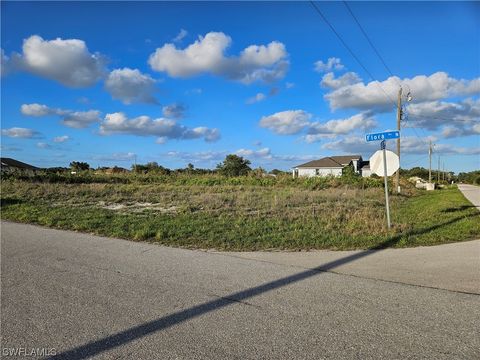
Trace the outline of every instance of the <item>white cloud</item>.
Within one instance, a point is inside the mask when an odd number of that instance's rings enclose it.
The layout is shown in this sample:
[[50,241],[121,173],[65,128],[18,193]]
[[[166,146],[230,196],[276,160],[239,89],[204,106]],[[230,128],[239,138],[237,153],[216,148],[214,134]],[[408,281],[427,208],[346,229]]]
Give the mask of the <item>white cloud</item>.
[[101,155],[93,156],[92,158],[93,160],[104,161],[131,161],[135,159],[136,154],[132,152],[122,152],[118,153],[115,153],[107,155]]
[[287,110],[289,111],[278,112],[272,115],[262,117],[260,121],[260,126],[268,129],[272,131],[277,134],[284,135],[288,135],[297,134],[302,131],[305,127],[309,125],[309,120],[312,115],[302,110]]
[[223,159],[229,153],[226,151],[214,151],[192,152],[187,152],[170,151],[166,155],[173,158],[177,158],[186,161],[194,163],[203,162],[214,161],[218,161]]
[[373,128],[378,124],[369,112],[366,112],[357,114],[345,119],[330,120],[324,123],[316,122],[309,124],[308,133],[305,137],[305,141],[309,143],[315,142],[327,137],[334,137],[343,134],[343,135],[352,133],[360,130],[365,131]]
[[247,158],[253,158],[258,159],[256,158],[265,159],[272,159],[273,157],[269,148],[263,148],[258,150],[246,149],[240,149],[235,152],[236,155],[241,156]]
[[178,34],[177,34],[175,38],[172,39],[173,42],[179,42],[185,38],[188,34],[188,33],[189,32],[182,28]]
[[253,104],[262,101],[266,99],[266,95],[262,93],[257,93],[256,95],[252,97],[247,99],[246,102],[248,104]]
[[45,105],[35,103],[31,104],[25,104],[21,105],[21,113],[27,116],[40,117],[54,115],[61,117],[61,121],[63,125],[73,128],[85,128],[94,123],[100,121],[100,111],[96,110],[82,111],[78,111],[68,110],[57,108],[51,108]]
[[187,95],[192,95],[190,94],[197,95],[201,95],[203,92],[204,91],[200,88],[194,88],[189,90],[188,90],[184,93]]
[[225,52],[231,43],[231,38],[221,32],[209,32],[184,49],[177,49],[175,45],[171,43],[166,44],[162,47],[157,49],[149,58],[149,63],[152,68],[157,71],[167,72],[172,77],[191,77],[204,73],[208,73],[249,84],[257,81],[270,82],[284,77],[288,68],[288,54],[283,43],[274,41],[266,45],[252,45],[244,49],[238,57],[225,57]]
[[9,74],[11,72],[12,68],[12,64],[10,58],[7,56],[2,48],[0,51],[1,51],[1,55],[0,53],[1,59],[0,74],[1,76],[5,76]]
[[13,145],[5,145],[1,144],[0,146],[0,150],[3,151],[10,151],[14,152],[23,151],[23,149],[17,146]]
[[34,130],[26,128],[14,127],[13,127],[9,129],[2,129],[1,132],[2,135],[13,138],[23,138],[27,139],[36,138],[40,137],[40,133]]
[[43,142],[39,142],[35,145],[39,148],[43,149],[47,149],[52,148],[50,147],[52,146],[47,143]]
[[90,104],[91,102],[89,98],[84,96],[80,97],[76,100],[76,101],[81,104]]
[[325,138],[333,138],[339,135],[350,134],[360,130],[363,131],[374,128],[377,124],[371,112],[365,112],[354,115],[344,119],[335,119],[324,122],[310,122],[312,115],[302,110],[289,110],[262,117],[259,123],[261,127],[266,128],[279,135],[289,135],[298,134],[305,131],[306,135],[302,137],[307,143],[315,142]]
[[412,94],[415,102],[433,101],[454,96],[466,96],[480,93],[480,78],[469,80],[451,78],[446,72],[437,72],[429,76],[420,75],[410,79],[401,79],[397,77],[390,77],[383,82],[373,81],[367,84],[361,82],[341,87],[325,95],[325,99],[329,102],[331,109],[349,108],[387,110],[393,107],[391,99],[396,99],[396,95],[400,84],[406,89],[411,89]]
[[157,102],[153,95],[155,91],[155,80],[147,74],[143,74],[137,69],[124,68],[122,69],[115,69],[109,74],[105,82],[105,90],[110,93],[114,99],[121,100],[124,104],[141,103],[157,103]]
[[168,118],[179,119],[184,117],[186,109],[184,105],[176,103],[175,103],[164,106],[162,109],[163,115]]
[[214,128],[213,129],[205,127],[188,128],[178,124],[175,120],[163,118],[153,119],[147,116],[140,116],[129,120],[124,113],[119,112],[106,115],[100,126],[100,133],[104,135],[117,134],[125,134],[141,136],[158,136],[157,142],[162,143],[171,139],[183,140],[203,138],[206,142],[212,142],[220,139],[220,133],[218,129]]
[[360,77],[356,73],[352,72],[348,72],[337,78],[336,79],[333,72],[329,72],[323,76],[320,85],[323,87],[333,89],[338,89],[343,87],[349,85],[355,84],[361,82]]
[[54,137],[53,140],[55,143],[63,143],[69,140],[70,138],[69,136],[65,135],[62,136]]
[[57,81],[64,85],[71,87],[87,87],[92,85],[96,82],[101,79],[104,74],[105,64],[105,60],[100,54],[91,54],[88,49],[84,41],[77,39],[64,39],[58,38],[54,40],[45,40],[36,34],[24,40],[22,54],[14,54],[8,61],[9,65],[19,70],[23,70],[45,78]]
[[81,128],[85,128],[92,124],[100,121],[100,111],[94,110],[88,110],[90,111],[78,112],[70,112],[62,118],[62,124],[69,127],[74,128],[80,129]]
[[466,129],[462,129],[457,127],[451,126],[447,126],[443,128],[442,133],[442,134],[444,138],[452,138],[465,136],[474,135],[474,134]]
[[[404,153],[419,154],[428,155],[429,141],[430,140],[435,143],[437,139],[432,136],[425,139],[416,137],[402,137],[401,140],[402,152]],[[454,145],[438,143],[439,144],[434,144],[434,153],[445,155],[450,154],[471,155],[475,155],[480,154],[480,147],[459,147]]]
[[[365,142],[365,139],[361,137],[346,137],[323,145],[322,148],[325,149],[345,153],[359,153],[365,155],[365,158],[370,157],[373,153],[379,149],[379,144],[374,142]],[[403,154],[428,155],[429,141],[435,142],[437,139],[432,136],[425,138],[406,136],[401,138],[401,149]],[[436,144],[434,147],[434,152],[440,154],[450,154],[473,155],[480,154],[480,147],[474,147],[470,148],[464,147],[459,147],[449,144]],[[392,150],[396,152],[395,146],[395,142],[389,142],[387,145],[392,148]]]
[[330,150],[337,152],[355,154],[360,154],[364,155],[368,157],[375,152],[379,148],[378,143],[376,144],[372,142],[367,143],[364,138],[356,136],[358,137],[345,137],[338,140],[323,144],[322,149]]
[[[257,163],[263,163],[270,164],[274,162],[281,162],[288,163],[300,161],[309,161],[318,158],[318,155],[285,155],[273,154],[269,148],[264,148],[259,150],[245,149],[240,149],[233,152],[236,155],[244,157]],[[225,156],[232,153],[231,151],[227,151],[222,151],[187,152],[170,151],[166,155],[170,157],[180,159],[186,162],[199,163],[208,163],[217,162],[223,160]]]
[[439,127],[444,125],[449,126],[454,126],[460,129],[464,129],[474,123],[480,121],[480,99],[474,99],[469,98],[456,102],[432,101],[408,105],[407,111],[410,125],[414,127],[422,127],[431,130],[435,130]]
[[320,72],[325,72],[333,70],[341,70],[345,67],[344,66],[339,58],[332,57],[328,59],[326,63],[320,60],[316,62],[315,63],[315,71]]
[[476,124],[471,127],[446,126],[442,129],[442,133],[441,133],[444,138],[451,138],[469,136],[474,136],[480,134],[480,123]]
[[22,104],[21,107],[21,112],[23,115],[35,117],[41,117],[51,115],[57,115],[60,111],[60,109],[56,109],[48,107],[48,106],[36,103],[31,103],[33,104]]
[[290,89],[296,86],[295,85],[295,84],[291,82],[286,82],[285,87],[287,88],[285,89]]

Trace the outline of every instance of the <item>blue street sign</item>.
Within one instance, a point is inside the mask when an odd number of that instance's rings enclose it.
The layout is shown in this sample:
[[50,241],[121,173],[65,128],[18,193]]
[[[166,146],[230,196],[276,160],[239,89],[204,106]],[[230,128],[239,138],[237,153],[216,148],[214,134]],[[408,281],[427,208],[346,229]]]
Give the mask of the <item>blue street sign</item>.
[[388,131],[386,132],[378,133],[366,134],[365,137],[367,142],[374,141],[378,141],[390,139],[395,139],[400,138],[400,131]]

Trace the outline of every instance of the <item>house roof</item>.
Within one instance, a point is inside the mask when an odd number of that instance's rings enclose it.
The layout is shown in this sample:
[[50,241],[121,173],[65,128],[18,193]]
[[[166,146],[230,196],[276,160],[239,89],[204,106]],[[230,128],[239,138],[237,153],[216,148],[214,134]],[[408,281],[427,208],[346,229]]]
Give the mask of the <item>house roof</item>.
[[39,168],[34,166],[11,158],[6,158],[2,157],[0,158],[1,162],[1,166],[15,167],[16,168],[27,170],[39,170]]
[[359,155],[348,155],[346,156],[337,156],[325,157],[321,159],[312,161],[296,166],[298,168],[342,168],[350,163],[350,161],[359,159],[362,157]]

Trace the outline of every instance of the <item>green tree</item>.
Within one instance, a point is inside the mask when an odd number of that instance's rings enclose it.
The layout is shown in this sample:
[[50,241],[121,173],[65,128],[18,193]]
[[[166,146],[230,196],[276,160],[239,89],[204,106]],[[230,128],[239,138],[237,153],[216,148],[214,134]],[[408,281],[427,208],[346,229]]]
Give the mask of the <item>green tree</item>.
[[165,175],[171,174],[171,170],[160,165],[156,162],[149,162],[149,163],[142,165],[143,164],[132,165],[132,170],[133,170],[140,173],[155,173]]
[[288,172],[277,169],[274,169],[270,171],[270,174],[276,175],[276,176],[284,174],[287,174]]
[[231,154],[226,156],[225,160],[217,165],[217,169],[222,175],[231,177],[236,176],[240,176],[247,175],[251,170],[250,165],[250,161],[238,155]]
[[88,170],[90,169],[90,165],[88,163],[84,162],[81,162],[73,161],[70,163],[70,167],[72,171],[83,171]]
[[187,173],[191,174],[195,172],[195,169],[193,164],[192,163],[188,163],[186,170]]

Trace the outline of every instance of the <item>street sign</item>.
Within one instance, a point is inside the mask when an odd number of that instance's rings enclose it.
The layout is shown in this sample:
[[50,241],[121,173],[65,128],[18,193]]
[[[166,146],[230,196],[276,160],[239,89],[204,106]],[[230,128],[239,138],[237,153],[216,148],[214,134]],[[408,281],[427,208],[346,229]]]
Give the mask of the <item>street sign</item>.
[[391,226],[389,205],[388,186],[387,177],[393,175],[399,168],[399,156],[391,151],[386,150],[386,139],[400,139],[400,131],[385,131],[387,132],[366,134],[365,138],[367,142],[374,141],[381,141],[381,150],[377,151],[370,159],[370,170],[377,175],[384,177],[385,201],[386,205],[387,225],[389,230]]
[[[379,150],[374,153],[370,159],[370,168],[372,172],[379,176],[385,176],[384,170],[383,157],[383,150]],[[385,150],[387,173],[386,175],[389,176],[393,175],[399,168],[399,159],[398,155],[391,151]]]
[[387,132],[366,134],[365,137],[367,142],[374,141],[378,141],[390,139],[396,139],[400,138],[400,131],[385,131]]

